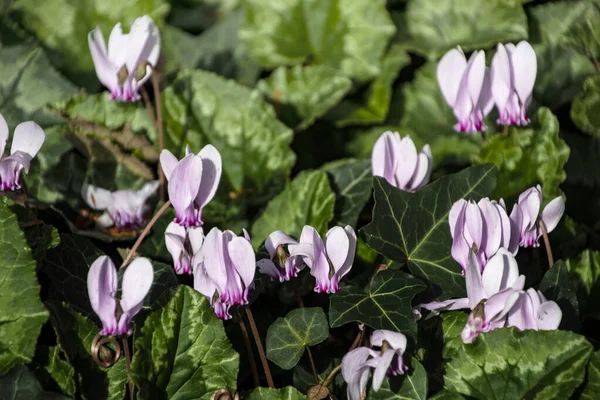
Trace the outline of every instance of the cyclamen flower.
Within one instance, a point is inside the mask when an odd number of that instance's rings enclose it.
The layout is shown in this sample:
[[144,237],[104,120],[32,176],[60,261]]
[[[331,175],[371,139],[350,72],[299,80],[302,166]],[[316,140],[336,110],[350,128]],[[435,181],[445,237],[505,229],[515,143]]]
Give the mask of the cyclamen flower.
[[516,255],[519,245],[518,227],[515,222],[511,220],[507,214],[505,205],[502,199],[498,202],[484,198],[477,203],[462,199],[454,203],[449,215],[449,223],[453,242],[451,255],[465,270],[469,262],[469,254],[471,250],[475,251],[482,272],[488,260],[501,248],[506,248]]
[[[305,267],[302,256],[310,257],[312,253],[312,247],[305,244],[300,244],[282,231],[275,231],[269,235],[265,242],[265,247],[269,255],[270,259],[261,259],[256,263],[260,273],[270,276],[274,280],[281,282],[287,281],[297,276],[297,273]],[[287,244],[288,252],[284,249]]]
[[550,201],[539,216],[542,202],[542,188],[538,185],[525,191],[519,196],[518,203],[514,206],[510,217],[517,226],[520,236],[519,240],[521,247],[539,247],[539,239],[542,234],[539,221],[541,219],[545,225],[548,234],[555,229],[563,214],[565,206],[564,201],[560,196]]
[[190,152],[189,148],[186,149],[186,156],[180,161],[168,150],[163,150],[160,155],[160,164],[167,180],[169,197],[176,212],[175,222],[185,227],[199,226],[203,225],[202,212],[205,205],[214,197],[220,180],[222,169],[221,155],[213,145],[207,145],[196,155]]
[[136,258],[126,269],[123,275],[120,305],[120,316],[117,322],[117,301],[115,297],[118,289],[118,276],[116,268],[112,260],[107,256],[102,256],[94,261],[88,273],[87,280],[88,293],[92,308],[103,324],[102,335],[110,335],[117,336],[131,333],[129,326],[132,319],[142,308],[144,299],[151,287],[154,277],[154,272],[151,262],[146,258]]
[[378,351],[365,347],[360,347],[353,350],[346,354],[342,360],[341,369],[343,377],[347,384],[347,396],[349,400],[360,400],[366,388],[370,372],[372,368],[374,369],[372,386],[374,391],[378,391],[381,387],[385,376],[391,376],[402,375],[406,372],[408,368],[404,363],[402,358],[406,348],[407,342],[406,338],[403,334],[387,330],[375,330],[371,337],[371,345],[381,349]]
[[348,225],[344,229],[338,226],[332,228],[327,232],[323,241],[316,230],[310,226],[304,226],[299,243],[310,245],[310,255],[303,257],[304,262],[310,269],[311,275],[315,276],[316,282],[315,291],[322,293],[334,293],[339,290],[339,280],[350,271],[354,260],[356,248],[356,235],[352,227]]
[[559,306],[553,301],[548,301],[540,291],[531,288],[526,291],[521,291],[515,304],[508,314],[508,326],[515,326],[522,330],[526,329],[539,330],[553,330],[558,329],[562,318],[562,312]]
[[418,154],[413,141],[408,135],[401,139],[399,133],[388,131],[381,135],[375,144],[372,154],[372,167],[373,175],[383,177],[392,185],[402,190],[409,192],[414,192],[419,190],[429,182],[433,161],[429,145],[425,145]]
[[245,237],[239,237],[229,230],[223,232],[215,227],[206,235],[200,251],[194,255],[192,262],[194,270],[194,288],[207,297],[218,317],[225,320],[230,319],[229,308],[234,305],[243,305],[248,304],[249,291],[255,275],[256,263],[255,253],[249,240]]
[[202,227],[195,227],[185,228],[175,222],[171,222],[167,227],[165,234],[165,241],[167,249],[172,256],[174,268],[177,274],[188,274],[192,273],[192,260],[194,255],[200,251],[204,240],[204,235]]
[[526,125],[530,122],[526,115],[526,110],[531,101],[537,70],[537,63],[535,51],[527,41],[522,41],[516,45],[510,44],[505,45],[497,44],[497,51],[492,60],[491,67],[491,91],[498,110],[499,116],[497,123],[503,125]]
[[145,216],[149,210],[149,206],[145,203],[156,191],[159,186],[159,181],[151,181],[143,186],[140,190],[121,190],[113,192],[91,185],[83,185],[81,192],[82,196],[88,205],[95,210],[107,210],[96,221],[97,224],[106,228],[114,225],[117,229],[141,229],[147,222]]
[[486,130],[484,119],[493,107],[489,72],[485,64],[485,52],[476,50],[467,61],[462,49],[458,47],[447,52],[440,61],[437,68],[437,77],[440,88],[447,103],[451,106],[458,122],[453,128],[458,132],[473,133]]
[[132,25],[129,34],[123,34],[121,23],[116,24],[110,35],[108,43],[108,51],[101,31],[98,27],[88,34],[88,43],[98,79],[106,87],[110,90],[111,98],[120,101],[134,101],[140,98],[138,91],[151,76],[153,68],[157,64],[160,52],[160,37],[159,32],[151,17],[146,15],[135,20]]
[[20,175],[22,170],[28,173],[31,161],[38,153],[45,140],[45,134],[42,128],[34,122],[30,121],[21,123],[15,128],[9,156],[4,157],[4,152],[9,136],[9,129],[4,117],[0,114],[0,191],[13,191],[21,188],[20,181]]

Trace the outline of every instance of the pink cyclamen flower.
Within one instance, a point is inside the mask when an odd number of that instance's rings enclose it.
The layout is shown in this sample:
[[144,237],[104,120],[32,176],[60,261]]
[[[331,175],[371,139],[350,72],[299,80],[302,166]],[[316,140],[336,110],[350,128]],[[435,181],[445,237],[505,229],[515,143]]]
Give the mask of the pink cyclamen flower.
[[13,191],[21,188],[20,181],[20,175],[22,170],[28,173],[31,161],[38,153],[45,140],[45,134],[42,128],[35,123],[30,121],[21,123],[15,128],[9,156],[4,157],[4,152],[9,136],[9,129],[4,117],[0,114],[0,191]]
[[453,128],[458,132],[474,133],[486,130],[484,119],[494,106],[491,93],[489,72],[485,64],[485,52],[476,50],[467,61],[463,51],[458,47],[447,52],[440,61],[437,68],[437,78],[442,93],[447,103],[451,106],[458,122]]
[[214,197],[220,180],[222,169],[221,155],[213,145],[207,145],[196,155],[190,152],[189,148],[186,149],[186,156],[180,161],[168,150],[163,150],[160,155],[160,164],[167,180],[169,197],[176,212],[175,222],[185,227],[198,226],[203,225],[202,212],[207,203]]
[[256,263],[255,253],[249,240],[245,237],[239,237],[230,231],[222,231],[215,227],[206,235],[200,251],[195,254],[192,261],[194,272],[194,288],[208,298],[214,310],[218,317],[225,320],[230,319],[229,308],[234,305],[243,305],[248,304],[249,291],[255,275]]
[[514,326],[521,330],[529,329],[534,330],[554,330],[558,328],[562,319],[562,312],[559,306],[553,301],[548,301],[540,291],[531,288],[526,291],[520,291],[518,299],[513,307],[508,314],[508,326]]
[[519,245],[518,225],[508,217],[503,199],[498,202],[484,198],[477,203],[462,199],[454,203],[449,214],[449,222],[453,243],[451,252],[452,256],[463,268],[463,273],[469,262],[469,254],[471,250],[475,251],[482,272],[488,260],[501,248],[507,249],[516,255]]
[[117,301],[115,297],[118,289],[118,277],[117,270],[112,260],[107,256],[102,256],[94,261],[88,273],[87,280],[88,293],[92,308],[103,324],[102,335],[111,335],[115,336],[132,333],[129,326],[132,319],[142,308],[144,300],[152,285],[154,277],[154,272],[151,262],[146,258],[136,258],[126,269],[122,279],[122,291],[120,303],[122,314],[117,322]]
[[343,357],[341,367],[342,374],[347,384],[347,396],[349,400],[357,400],[361,399],[366,388],[371,369],[374,369],[372,386],[374,391],[378,391],[381,387],[385,376],[394,376],[404,374],[408,368],[403,361],[403,355],[406,349],[407,342],[406,338],[403,334],[387,330],[375,330],[371,337],[371,345],[379,348],[378,351],[365,347],[360,347],[353,350],[348,353]]
[[548,234],[554,230],[558,224],[564,212],[565,206],[563,198],[559,196],[548,203],[540,214],[540,210],[542,202],[542,192],[541,188],[538,184],[519,195],[518,203],[513,208],[510,217],[517,226],[520,237],[520,245],[523,247],[535,247],[539,246],[539,239],[542,234],[539,220],[543,221]]
[[[297,273],[305,267],[303,256],[309,257],[312,253],[312,247],[306,244],[300,244],[295,240],[283,232],[278,230],[271,233],[265,241],[265,247],[269,255],[269,259],[261,259],[256,263],[260,273],[270,276],[274,280],[281,282],[287,281],[297,276]],[[284,247],[287,246],[287,252]]]
[[401,139],[399,133],[388,131],[381,135],[375,144],[372,154],[372,167],[373,175],[383,177],[392,185],[402,190],[409,192],[414,192],[419,190],[429,182],[433,161],[429,145],[425,145],[418,154],[413,141],[408,135]]
[[151,17],[146,15],[134,21],[128,34],[123,34],[122,27],[119,22],[113,29],[109,38],[107,50],[103,35],[99,27],[88,33],[88,43],[98,79],[106,87],[110,90],[111,98],[120,101],[134,101],[140,98],[138,91],[150,77],[153,69],[157,64],[160,52],[160,37],[159,32]]
[[[352,227],[348,225],[344,228],[337,226],[330,229],[326,234],[323,241],[317,232],[312,226],[304,226],[301,235],[299,243],[303,245],[309,245],[309,256],[303,255],[303,259],[305,263],[310,269],[311,275],[315,276],[316,282],[315,291],[322,293],[333,293],[339,291],[339,282],[350,270],[354,262],[356,247],[356,235]],[[291,255],[295,254],[292,250]]]
[[202,227],[194,227],[186,228],[172,221],[167,227],[165,234],[165,241],[167,249],[172,256],[174,268],[177,274],[192,274],[192,260],[194,255],[200,251],[204,240],[204,235]]
[[492,95],[497,107],[499,115],[497,123],[503,125],[526,125],[530,122],[526,115],[526,110],[531,102],[533,90],[537,72],[537,63],[535,51],[527,41],[522,41],[516,45],[511,44],[503,45],[497,44],[497,51],[492,60],[490,74]]
[[106,228],[114,225],[117,229],[141,229],[146,223],[146,215],[149,210],[149,206],[145,202],[155,193],[159,186],[159,181],[152,181],[147,183],[139,190],[122,190],[111,192],[108,190],[87,184],[82,187],[81,193],[83,198],[90,207],[96,210],[107,210],[95,221],[98,225]]

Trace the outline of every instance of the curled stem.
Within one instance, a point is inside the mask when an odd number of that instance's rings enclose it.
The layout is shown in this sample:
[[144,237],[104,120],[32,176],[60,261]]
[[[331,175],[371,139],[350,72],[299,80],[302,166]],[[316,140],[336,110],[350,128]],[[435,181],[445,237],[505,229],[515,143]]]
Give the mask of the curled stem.
[[548,261],[550,269],[553,266],[554,262],[553,256],[548,236],[547,228],[543,220],[540,218],[538,223],[542,231],[543,238],[547,254]]
[[243,318],[240,318],[239,323],[242,334],[244,341],[245,346],[247,350],[252,374],[255,387],[260,387],[260,382],[257,367],[254,356],[251,344],[249,337]]
[[[97,365],[105,368],[109,368],[113,366],[119,359],[121,354],[121,347],[118,341],[111,337],[103,337],[99,332],[94,338],[92,342],[91,349],[91,354],[94,361]],[[104,345],[108,343],[112,343],[115,347],[114,355],[110,358],[107,358],[108,353],[109,354],[113,352]]]
[[251,311],[250,307],[246,306],[245,309],[255,341],[258,350],[262,365],[264,370],[268,385],[270,388],[274,388],[274,384],[264,349],[262,345],[261,339]]
[[[161,75],[157,69],[153,68],[152,76],[151,77],[153,88],[154,94],[154,98],[156,110],[156,124],[158,135],[159,151],[159,155],[164,148],[164,131],[162,111],[162,107],[160,95],[160,83]],[[162,168],[159,162],[158,173],[160,185],[159,198],[162,202],[166,199],[165,194],[165,177]]]
[[156,222],[158,219],[171,204],[168,200],[156,213],[149,222],[144,229],[136,241],[133,246],[129,251],[126,257],[120,267],[120,269],[124,268],[131,260],[135,252],[149,232],[151,228]]
[[130,355],[128,340],[127,335],[122,335],[121,340],[123,344],[123,349],[125,357],[127,375],[128,379],[128,384],[130,395],[130,399],[134,400],[134,388],[133,383],[130,377],[131,353]]

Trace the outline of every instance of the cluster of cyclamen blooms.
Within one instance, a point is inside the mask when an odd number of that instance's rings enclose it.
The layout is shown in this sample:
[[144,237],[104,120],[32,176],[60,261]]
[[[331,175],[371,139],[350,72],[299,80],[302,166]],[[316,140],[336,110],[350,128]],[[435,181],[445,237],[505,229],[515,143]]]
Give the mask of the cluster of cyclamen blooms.
[[497,123],[503,125],[526,125],[530,122],[526,114],[526,110],[530,103],[537,72],[537,65],[536,54],[529,43],[523,41],[515,45],[511,44],[503,45],[498,43],[496,53],[493,57],[490,70],[485,66],[485,53],[481,51],[474,51],[468,61],[460,48],[450,50],[443,56],[438,65],[437,76],[441,91],[447,103],[451,106],[458,121],[454,128],[459,132],[473,133],[487,130],[484,121],[495,103],[499,116]]
[[0,191],[13,191],[21,189],[20,176],[22,169],[28,174],[31,161],[39,151],[45,140],[45,134],[42,128],[34,122],[30,121],[21,123],[15,128],[9,156],[4,157],[4,152],[9,136],[9,128],[4,118],[0,113]]

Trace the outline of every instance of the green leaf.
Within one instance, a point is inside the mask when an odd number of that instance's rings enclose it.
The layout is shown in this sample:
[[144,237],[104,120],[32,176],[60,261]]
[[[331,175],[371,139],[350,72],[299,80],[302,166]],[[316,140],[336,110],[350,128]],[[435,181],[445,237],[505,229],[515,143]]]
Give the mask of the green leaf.
[[6,120],[12,132],[16,125],[27,120],[33,120],[40,125],[45,126],[60,121],[55,115],[44,110],[43,106],[47,103],[66,99],[77,92],[77,88],[69,82],[52,67],[46,55],[40,48],[36,48],[29,45],[20,45],[0,48],[0,104],[2,104],[2,115]]
[[304,352],[306,347],[315,345],[325,340],[329,335],[329,328],[326,315],[320,307],[302,308],[295,309],[288,313],[285,317],[277,319],[274,323],[269,326],[266,339],[266,346],[267,358],[272,361],[280,367],[287,370],[291,369],[297,364]]
[[250,55],[265,67],[272,68],[284,65],[295,65],[309,62],[318,65],[326,65],[339,70],[348,77],[361,81],[369,80],[379,75],[381,68],[380,59],[383,55],[388,41],[395,31],[394,26],[385,8],[385,2],[381,0],[332,0],[316,2],[312,0],[289,0],[275,3],[268,0],[246,0],[246,21],[239,34]]
[[498,183],[493,197],[510,198],[515,198],[523,191],[537,184],[542,184],[544,201],[549,201],[562,193],[558,187],[566,178],[564,166],[569,157],[570,149],[559,135],[559,124],[557,119],[547,108],[541,108],[538,112],[531,125],[525,128],[510,127],[508,135],[494,135],[482,145],[479,156],[474,159],[477,164],[492,163],[498,167]]
[[282,67],[278,68],[265,80],[258,81],[257,86],[270,100],[274,105],[280,119],[289,126],[297,130],[303,130],[313,124],[315,120],[323,115],[334,106],[339,103],[352,87],[352,81],[334,69],[324,65],[304,66],[297,65],[291,68]]
[[600,276],[600,252],[587,250],[581,253],[577,259],[568,259],[566,263],[569,273],[569,278],[573,285],[577,295],[580,313],[582,317],[592,315],[598,315],[596,299],[597,300],[600,293],[600,286],[599,282]]
[[347,225],[356,226],[360,214],[371,196],[371,187],[372,177],[371,164],[369,160],[361,160],[347,159],[345,160],[340,160],[329,163],[322,167],[322,170],[326,172],[329,178],[331,187],[336,196],[334,217],[337,225],[343,226]]
[[431,400],[465,400],[465,397],[457,393],[450,391],[446,390],[442,390],[434,395],[434,396],[430,397]]
[[276,389],[260,387],[255,389],[248,395],[247,400],[303,400],[307,399],[307,397],[294,388],[290,386],[280,389]]
[[0,376],[0,391],[5,399],[9,399],[8,394],[12,400],[59,400],[68,399],[68,397],[50,392],[45,392],[42,388],[32,372],[28,370],[26,366],[21,366],[15,368],[5,375]]
[[568,269],[566,264],[560,259],[546,272],[540,284],[539,289],[547,299],[555,301],[559,306],[563,314],[560,329],[578,331],[579,323],[579,307],[577,299],[576,291],[568,274]]
[[278,195],[270,201],[261,215],[252,226],[252,241],[256,249],[267,237],[271,233],[276,230],[282,230],[290,235],[298,237],[304,225],[311,225],[321,234],[325,234],[329,221],[334,217],[334,208],[335,196],[330,187],[325,173],[320,171],[303,171]]
[[2,254],[0,261],[0,322],[0,375],[4,374],[16,366],[29,362],[33,358],[37,341],[42,325],[48,320],[48,313],[43,306],[40,300],[40,288],[35,271],[36,263],[23,233],[19,227],[16,215],[8,207],[6,198],[0,200],[0,247]]
[[159,398],[182,399],[186,398],[209,399],[219,389],[226,388],[231,392],[235,392],[239,361],[239,356],[232,348],[228,340],[221,320],[216,317],[207,299],[203,295],[188,287],[182,285],[166,306],[149,314],[140,333],[136,338],[134,346],[135,352],[131,366],[131,377],[138,388],[140,398]]
[[498,0],[491,0],[482,2],[475,7],[469,0],[460,0],[449,2],[440,2],[436,0],[409,1],[406,11],[406,20],[408,37],[402,39],[402,44],[408,48],[426,57],[436,57],[457,46],[461,46],[463,50],[468,51],[494,46],[497,42],[511,42],[528,38],[527,18],[521,6],[509,6]]
[[450,359],[463,345],[461,334],[468,320],[468,314],[462,311],[455,311],[451,312],[447,312],[442,314],[440,318],[442,319],[442,335],[444,344],[443,349],[443,355],[444,359]]
[[365,90],[357,99],[349,99],[345,100],[331,111],[327,118],[331,120],[335,121],[336,126],[341,127],[353,124],[367,124],[380,123],[384,121],[389,111],[393,90],[393,84],[402,68],[410,63],[410,56],[398,45],[395,44],[391,46],[383,60],[382,65],[382,72]]
[[45,388],[55,387],[64,393],[70,396],[74,396],[76,389],[74,377],[75,373],[74,369],[67,361],[63,359],[61,349],[57,346],[47,346],[39,345],[36,349],[35,357],[33,362],[30,366],[37,377],[43,383]]
[[583,1],[583,5],[587,6],[584,14],[570,30],[566,33],[562,43],[566,46],[576,51],[589,59],[597,61],[600,59],[600,31],[598,28],[600,25],[600,4],[596,1]]
[[343,286],[338,292],[330,296],[329,318],[332,329],[353,321],[361,322],[375,329],[386,329],[401,332],[409,336],[416,336],[417,328],[411,304],[413,297],[425,289],[425,285],[419,280],[403,272],[391,270],[385,270],[376,274],[364,290],[351,284]]
[[113,26],[120,21],[127,33],[134,19],[144,15],[150,15],[158,25],[162,25],[163,17],[169,12],[169,5],[163,0],[145,0],[133,2],[114,0],[93,0],[82,2],[75,0],[50,0],[40,3],[35,0],[17,0],[13,6],[21,12],[21,21],[27,29],[35,33],[44,46],[56,54],[53,60],[60,69],[65,69],[81,85],[85,85],[90,88],[98,87],[91,56],[90,56],[87,38],[88,33],[99,25],[106,39],[108,38]]
[[385,378],[383,385],[376,393],[371,387],[368,398],[374,400],[423,400],[427,399],[428,387],[427,373],[424,367],[413,357],[409,364],[410,368],[408,372],[403,375]]
[[196,152],[209,143],[213,144],[221,153],[223,160],[223,180],[227,181],[237,191],[257,188],[259,192],[278,178],[287,176],[295,160],[295,156],[289,147],[292,137],[292,131],[276,119],[272,106],[265,103],[260,92],[252,90],[208,72],[197,70],[184,70],[179,72],[173,82],[163,93],[166,126],[165,147],[180,157],[183,153],[187,144]]
[[520,331],[512,329],[499,329],[480,335],[473,344],[465,344],[446,365],[445,388],[476,399],[531,399],[568,398],[583,381],[585,366],[593,351],[592,345],[581,336],[565,331]]
[[448,218],[452,205],[461,198],[476,199],[489,195],[495,185],[496,168],[490,164],[466,169],[458,173],[442,177],[416,193],[408,193],[391,186],[383,178],[375,177],[373,181],[375,204],[372,222],[361,230],[368,245],[390,259],[407,264],[412,273],[427,280],[434,288],[441,299],[465,296],[465,285],[460,265],[451,258],[450,251],[452,241],[448,224]]
[[600,113],[600,75],[596,75],[585,80],[583,91],[574,99],[571,109],[571,118],[581,131],[595,136],[600,137],[600,119],[597,118]]
[[115,364],[107,371],[108,385],[108,395],[107,400],[122,400],[125,398],[127,390],[128,378],[125,357],[121,357],[116,364]]
[[600,390],[600,351],[594,352],[587,367],[586,380],[585,386],[580,398],[582,400],[594,400],[597,396]]

